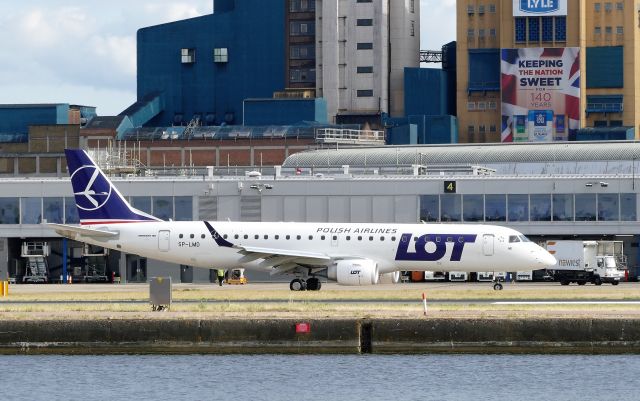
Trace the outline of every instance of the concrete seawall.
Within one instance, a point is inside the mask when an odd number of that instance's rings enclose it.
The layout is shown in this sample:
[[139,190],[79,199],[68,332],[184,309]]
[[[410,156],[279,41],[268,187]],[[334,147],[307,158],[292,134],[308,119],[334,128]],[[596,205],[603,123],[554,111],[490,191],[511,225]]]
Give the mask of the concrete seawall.
[[[640,353],[640,320],[634,319],[513,319],[318,319],[314,320],[264,319],[245,320],[235,319],[181,319],[45,320],[0,320],[0,354],[29,353],[98,354],[137,353],[408,353],[577,353]],[[296,323],[309,323],[310,331],[306,333],[296,333]]]

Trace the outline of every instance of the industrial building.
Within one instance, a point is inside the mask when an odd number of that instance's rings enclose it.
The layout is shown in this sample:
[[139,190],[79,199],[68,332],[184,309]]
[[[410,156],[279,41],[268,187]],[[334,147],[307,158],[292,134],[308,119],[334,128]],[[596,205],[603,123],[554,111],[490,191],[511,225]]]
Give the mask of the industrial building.
[[614,140],[638,138],[640,107],[637,101],[640,91],[640,84],[637,79],[640,66],[637,55],[639,18],[637,1],[562,0],[550,2],[535,2],[480,0],[457,1],[457,104],[460,142],[478,143],[487,142],[574,140]]
[[[254,172],[222,168],[195,169],[182,176],[164,174],[160,171],[153,175],[139,176],[112,163],[110,167],[115,185],[138,208],[164,219],[182,220],[283,221],[413,223],[421,221],[446,224],[450,222],[498,224],[515,228],[535,240],[566,238],[622,240],[631,276],[637,276],[639,246],[637,180],[639,142],[465,145],[326,149],[299,153],[289,156],[281,167]],[[50,281],[59,280],[64,259],[76,282],[110,279],[112,273],[124,281],[144,281],[152,275],[171,275],[176,282],[203,282],[214,278],[209,270],[173,265],[113,251],[106,255],[77,243],[61,239],[41,222],[77,223],[78,219],[68,177],[34,178],[11,177],[0,179],[3,190],[0,200],[0,276],[8,274],[18,281],[37,270],[36,256]],[[107,166],[98,151],[95,157]]]
[[[381,113],[403,116],[404,67],[418,67],[419,49],[419,0],[390,1],[386,0],[350,1],[292,0],[269,2],[258,0],[214,0],[214,12],[209,15],[140,29],[137,36],[138,52],[138,101],[120,114],[132,120],[133,127],[162,127],[186,125],[192,122],[198,125],[287,125],[308,121],[379,126]],[[394,56],[389,55],[393,46]]]

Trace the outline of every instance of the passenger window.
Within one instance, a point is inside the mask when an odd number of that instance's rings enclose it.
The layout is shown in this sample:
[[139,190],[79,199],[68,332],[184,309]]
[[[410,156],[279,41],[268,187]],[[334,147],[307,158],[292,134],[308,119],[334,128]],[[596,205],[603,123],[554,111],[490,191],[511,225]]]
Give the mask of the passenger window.
[[183,234],[179,234],[179,238],[182,239],[183,238]]
[[321,237],[321,240],[325,240],[325,236],[323,234]]
[[391,241],[396,241],[396,237],[391,237]]
[[338,237],[334,235],[332,238],[334,239],[332,240],[337,240],[338,238]]
[[278,240],[279,239],[279,235],[275,235],[275,239]]
[[383,236],[381,236],[380,239],[380,241],[385,241],[385,237]]
[[447,237],[447,242],[453,242],[453,238],[451,237]]
[[194,234],[190,234],[190,238],[192,239],[196,236]]
[[258,240],[256,239],[259,239],[259,235],[255,235],[254,238],[254,239]]
[[460,243],[464,243],[464,241],[465,241],[463,236],[461,236],[458,238],[458,242]]
[[413,241],[416,242],[417,242],[418,238],[419,237],[413,237]]
[[286,240],[290,240],[290,235],[286,235]]
[[362,241],[362,236],[358,236],[358,241]]
[[369,241],[373,241],[374,237],[372,236],[370,236],[369,239]]
[[346,236],[346,240],[349,241],[350,241],[351,237],[350,236]]
[[201,238],[204,239],[205,239],[205,234],[201,234]]
[[310,234],[308,238],[310,239],[308,240],[313,240],[313,236],[311,235]]
[[228,237],[227,233],[226,235],[225,233],[223,236],[224,239],[227,239]]
[[245,234],[244,237],[244,239],[248,239],[248,235]]
[[300,234],[299,236],[298,234],[296,238],[298,239],[296,240],[298,240],[302,239],[301,238]]
[[436,242],[439,242],[437,243],[441,242],[441,237],[439,236],[436,237]]
[[239,237],[239,235],[237,234],[233,237],[236,239],[240,238]]

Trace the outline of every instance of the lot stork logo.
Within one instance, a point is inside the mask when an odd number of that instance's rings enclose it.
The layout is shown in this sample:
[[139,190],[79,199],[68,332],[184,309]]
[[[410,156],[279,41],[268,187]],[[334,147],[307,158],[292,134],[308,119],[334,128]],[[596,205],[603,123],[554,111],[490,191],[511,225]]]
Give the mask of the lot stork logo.
[[77,207],[85,211],[93,211],[98,209],[105,205],[109,199],[112,191],[112,187],[96,166],[83,166],[74,171],[70,178],[74,189],[83,189],[75,193]]

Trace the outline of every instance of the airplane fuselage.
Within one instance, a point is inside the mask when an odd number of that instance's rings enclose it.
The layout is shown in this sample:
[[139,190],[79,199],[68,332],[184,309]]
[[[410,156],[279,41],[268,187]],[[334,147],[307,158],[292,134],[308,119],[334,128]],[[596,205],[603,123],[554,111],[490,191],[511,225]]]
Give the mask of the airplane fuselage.
[[[424,271],[519,271],[545,268],[549,262],[543,259],[549,254],[533,242],[514,241],[513,236],[524,237],[516,231],[508,228],[488,225],[434,224],[363,224],[341,223],[283,223],[209,222],[218,235],[234,247],[220,246],[203,221],[187,222],[148,222],[97,224],[83,227],[114,232],[116,236],[108,238],[77,236],[77,240],[158,260],[204,268],[220,268],[225,269],[242,267],[255,270],[269,271],[274,269],[260,257],[259,249],[264,249],[265,257],[274,250],[328,255],[326,266],[339,259],[364,259],[376,261],[380,274],[401,270]],[[239,251],[238,247],[248,247],[256,249],[251,258]],[[309,266],[322,266],[317,258],[309,258]],[[296,263],[305,265],[304,260],[298,257]]]

